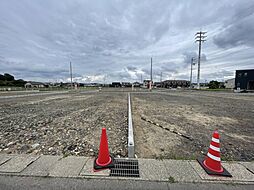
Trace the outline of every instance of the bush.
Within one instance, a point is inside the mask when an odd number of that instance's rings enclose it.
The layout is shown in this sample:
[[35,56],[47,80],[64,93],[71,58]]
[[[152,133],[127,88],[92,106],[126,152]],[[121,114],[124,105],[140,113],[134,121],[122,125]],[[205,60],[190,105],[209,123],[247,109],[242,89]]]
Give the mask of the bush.
[[220,82],[216,81],[212,81],[214,80],[210,81],[208,85],[209,89],[218,89],[220,86]]

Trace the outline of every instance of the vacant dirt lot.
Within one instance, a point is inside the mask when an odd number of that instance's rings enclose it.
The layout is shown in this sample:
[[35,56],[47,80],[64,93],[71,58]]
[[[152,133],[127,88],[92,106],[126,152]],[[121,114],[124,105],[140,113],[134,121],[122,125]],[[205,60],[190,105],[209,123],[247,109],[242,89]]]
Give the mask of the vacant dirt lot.
[[[218,128],[221,136],[221,144],[222,160],[240,160],[245,161],[254,160],[254,94],[240,94],[216,92],[172,90],[155,90],[151,92],[142,89],[138,89],[131,93],[135,142],[135,152],[138,157],[155,158],[193,159],[206,153],[214,130]],[[0,153],[18,153],[64,155],[77,155],[94,156],[98,151],[101,129],[106,126],[108,135],[110,151],[114,154],[123,157],[127,157],[127,92],[132,89],[115,89],[104,89],[100,92],[91,91],[77,92],[63,92],[59,94],[48,94],[32,96],[11,98],[0,98]],[[185,134],[193,139],[191,140],[175,133]]]
[[110,151],[115,155],[126,156],[127,152],[127,93],[101,93],[97,92],[75,93],[70,93],[66,92],[61,94],[34,96],[25,97],[0,99],[0,153],[23,153],[40,154],[63,155],[81,155],[92,156],[98,152],[100,138],[101,128],[106,126],[108,135]]
[[[221,138],[221,145],[222,159],[227,160],[254,160],[254,94],[235,94],[231,93],[186,91],[177,90],[177,91],[169,90],[164,92],[144,93],[132,93],[132,100],[136,150],[137,157],[156,158],[194,159],[197,157],[206,154],[210,143],[213,131],[218,128]],[[192,141],[177,134],[161,128],[142,119],[141,117],[148,119],[164,127],[192,137]]]

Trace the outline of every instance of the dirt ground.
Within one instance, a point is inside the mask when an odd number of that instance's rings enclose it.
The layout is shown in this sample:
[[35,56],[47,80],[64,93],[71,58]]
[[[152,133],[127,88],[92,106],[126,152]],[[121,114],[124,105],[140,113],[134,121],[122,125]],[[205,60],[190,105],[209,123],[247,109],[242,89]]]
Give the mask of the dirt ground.
[[[254,94],[238,94],[234,93],[180,90],[154,90],[150,92],[146,90],[138,89],[131,93],[135,144],[135,152],[138,157],[165,159],[194,159],[207,153],[213,131],[218,128],[221,138],[222,160],[236,160],[247,161],[254,160]],[[132,90],[123,88],[115,89],[111,88],[100,91],[66,92],[58,94],[48,94],[24,97],[6,98],[0,98],[0,153],[18,153],[60,155],[77,155],[92,156],[97,155],[102,126],[107,128],[110,152],[117,156],[127,157],[127,92]],[[179,133],[191,137],[191,140],[179,135]],[[8,97],[14,95],[7,93]]]
[[[201,92],[193,91],[171,90],[158,92],[148,93],[132,93],[132,100],[136,153],[138,157],[164,159],[162,158],[183,159],[194,159],[207,153],[212,134],[215,129],[219,129],[221,145],[221,154],[223,160],[238,160],[247,161],[254,160],[254,94],[240,94],[202,91]],[[177,131],[192,137],[193,141],[188,139],[157,126],[140,118],[142,117],[148,119],[172,131]]]
[[127,155],[127,93],[101,93],[97,92],[85,93],[65,93],[61,94],[10,98],[0,99],[0,153],[24,153],[39,154],[62,155],[81,155],[90,156],[97,155],[102,127],[106,127],[108,136],[110,152],[116,155],[123,157]]

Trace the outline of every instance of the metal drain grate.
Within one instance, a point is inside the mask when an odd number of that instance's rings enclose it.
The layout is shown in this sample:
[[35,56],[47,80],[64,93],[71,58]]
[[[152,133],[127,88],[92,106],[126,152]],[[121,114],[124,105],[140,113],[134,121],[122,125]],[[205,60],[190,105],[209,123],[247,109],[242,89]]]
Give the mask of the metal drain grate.
[[110,174],[110,176],[125,177],[139,177],[139,171],[138,160],[130,159],[115,159],[115,167],[111,169]]

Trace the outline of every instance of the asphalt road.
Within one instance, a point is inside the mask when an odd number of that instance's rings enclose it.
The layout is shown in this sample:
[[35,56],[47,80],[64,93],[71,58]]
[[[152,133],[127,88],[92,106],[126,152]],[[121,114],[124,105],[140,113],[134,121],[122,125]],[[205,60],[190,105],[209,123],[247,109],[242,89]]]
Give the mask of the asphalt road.
[[207,183],[199,184],[195,183],[191,184],[190,183],[186,184],[160,182],[135,181],[133,180],[120,180],[86,179],[63,178],[33,177],[6,176],[0,176],[0,190],[35,190],[40,189],[44,190],[59,189],[67,190],[73,189],[77,190],[82,189],[82,190],[87,189],[92,189],[96,190],[99,189],[110,190],[117,189],[121,190],[128,189],[132,190],[133,189],[165,189],[169,190],[180,189],[185,189],[192,190],[197,189],[204,190],[208,189],[225,190],[229,190],[243,189],[250,190],[254,188],[254,185],[217,184]]

